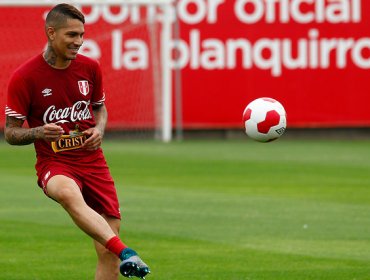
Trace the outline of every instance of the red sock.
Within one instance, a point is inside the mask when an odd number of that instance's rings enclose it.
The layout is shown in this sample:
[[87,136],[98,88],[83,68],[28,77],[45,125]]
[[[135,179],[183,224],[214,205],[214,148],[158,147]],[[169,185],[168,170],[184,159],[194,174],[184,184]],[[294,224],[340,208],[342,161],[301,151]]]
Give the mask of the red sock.
[[121,251],[128,247],[122,242],[118,236],[115,236],[108,240],[105,246],[108,250],[115,254],[119,257],[120,257],[120,253],[123,252]]

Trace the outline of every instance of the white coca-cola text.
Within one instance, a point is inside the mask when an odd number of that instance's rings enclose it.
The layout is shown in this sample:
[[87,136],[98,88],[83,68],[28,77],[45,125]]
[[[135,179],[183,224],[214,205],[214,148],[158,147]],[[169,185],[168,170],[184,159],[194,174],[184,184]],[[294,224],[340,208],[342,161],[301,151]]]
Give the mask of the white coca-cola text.
[[83,120],[91,119],[92,116],[89,110],[89,106],[90,102],[88,101],[77,101],[73,106],[64,108],[57,109],[55,105],[51,105],[45,112],[43,118],[44,123],[60,123],[73,122]]

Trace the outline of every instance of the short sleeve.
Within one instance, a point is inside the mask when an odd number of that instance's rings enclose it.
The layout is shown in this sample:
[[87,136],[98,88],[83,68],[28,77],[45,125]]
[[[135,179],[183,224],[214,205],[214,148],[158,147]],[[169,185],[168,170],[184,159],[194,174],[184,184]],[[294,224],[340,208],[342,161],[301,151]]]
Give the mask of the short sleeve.
[[5,111],[6,116],[10,116],[19,119],[26,120],[29,113],[30,103],[30,90],[26,83],[20,74],[16,72],[14,73],[9,82],[8,86],[7,101]]

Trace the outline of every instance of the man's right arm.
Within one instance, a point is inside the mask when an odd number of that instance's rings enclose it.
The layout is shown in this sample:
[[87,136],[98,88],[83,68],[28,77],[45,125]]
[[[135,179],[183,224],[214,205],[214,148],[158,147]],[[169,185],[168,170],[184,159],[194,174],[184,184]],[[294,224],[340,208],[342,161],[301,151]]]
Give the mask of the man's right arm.
[[5,138],[8,143],[12,145],[25,145],[33,143],[36,139],[43,139],[47,141],[57,141],[65,131],[61,127],[55,124],[46,124],[43,126],[32,128],[22,128],[24,120],[18,119],[13,117],[7,116],[6,119],[6,125],[4,130]]

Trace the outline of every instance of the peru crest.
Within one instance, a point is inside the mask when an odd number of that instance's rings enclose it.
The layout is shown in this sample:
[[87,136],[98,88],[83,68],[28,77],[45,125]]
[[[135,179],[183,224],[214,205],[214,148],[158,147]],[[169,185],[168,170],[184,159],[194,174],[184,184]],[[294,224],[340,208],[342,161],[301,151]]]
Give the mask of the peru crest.
[[85,97],[89,92],[89,85],[88,81],[84,80],[80,80],[82,81],[78,81],[78,84],[80,93],[84,95]]

